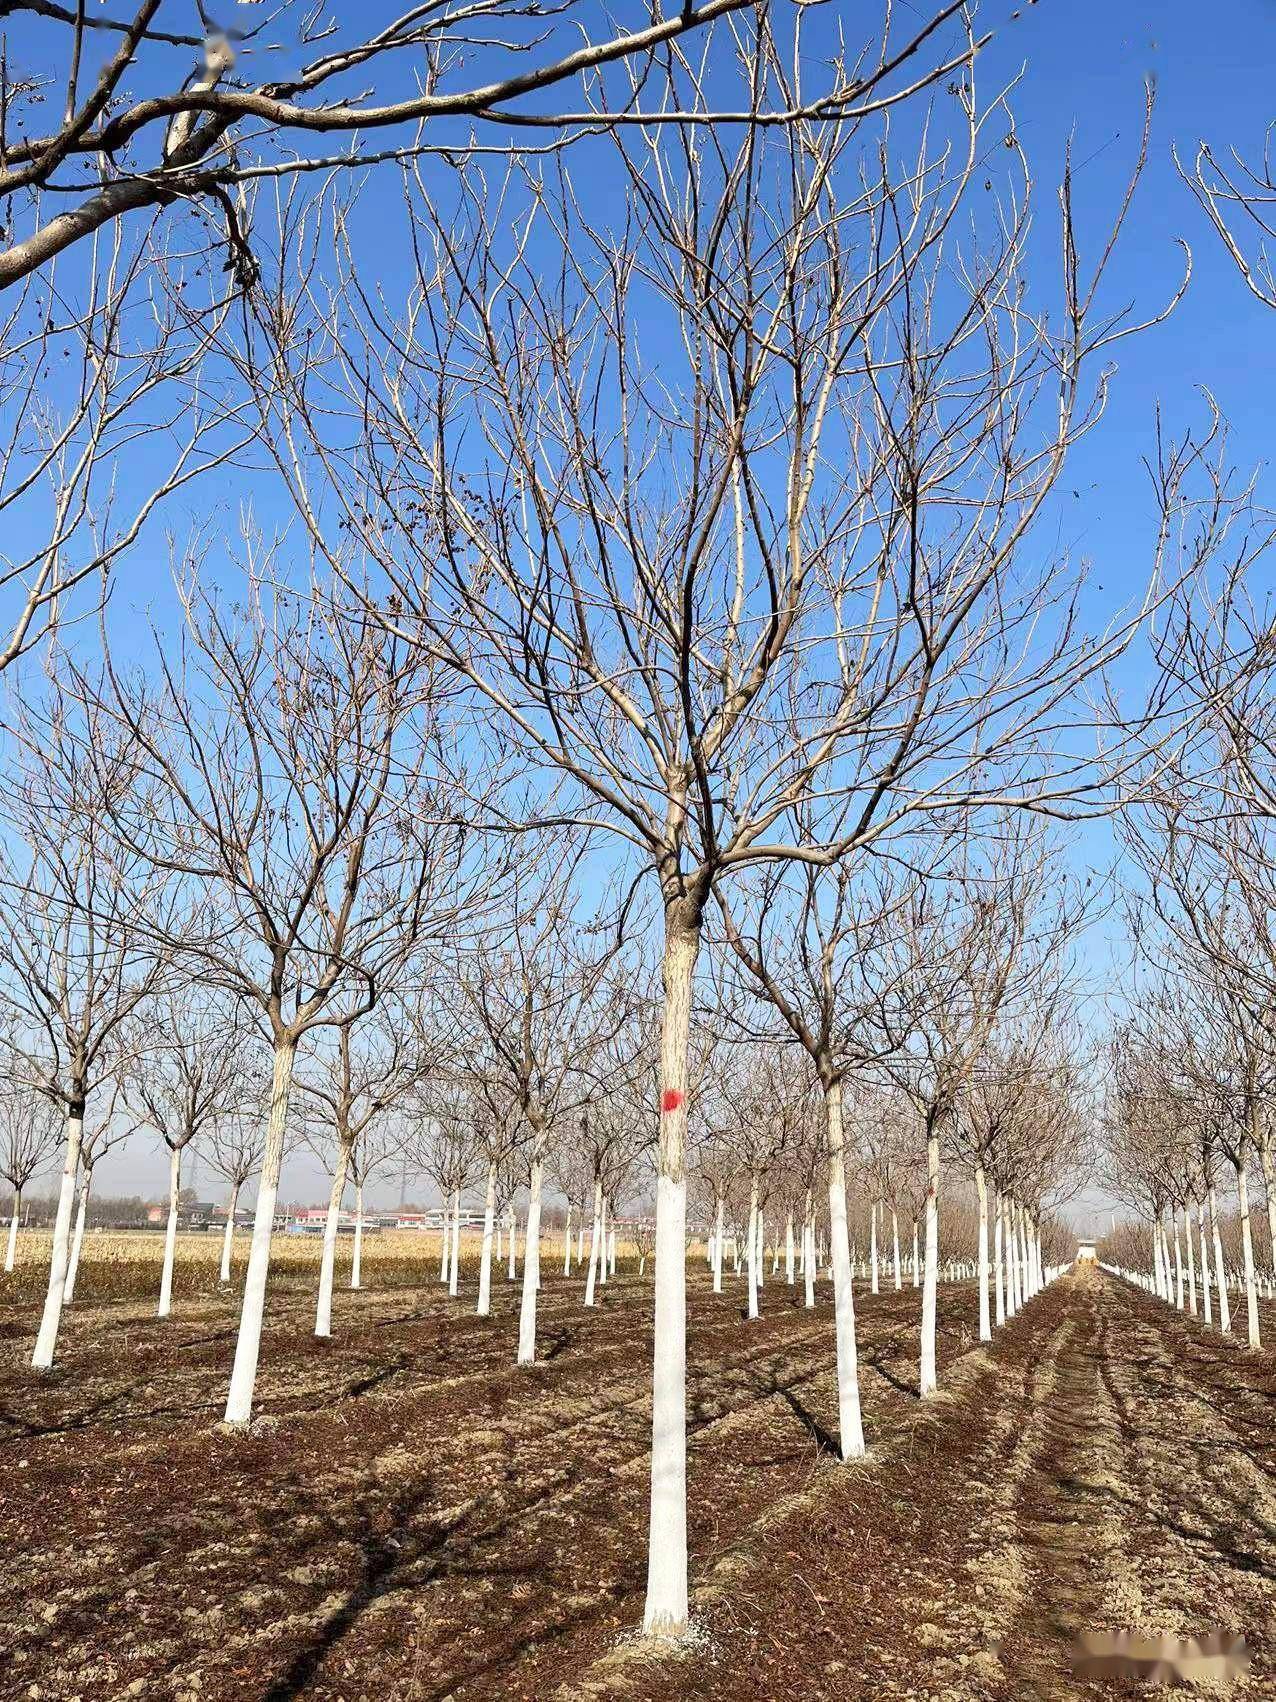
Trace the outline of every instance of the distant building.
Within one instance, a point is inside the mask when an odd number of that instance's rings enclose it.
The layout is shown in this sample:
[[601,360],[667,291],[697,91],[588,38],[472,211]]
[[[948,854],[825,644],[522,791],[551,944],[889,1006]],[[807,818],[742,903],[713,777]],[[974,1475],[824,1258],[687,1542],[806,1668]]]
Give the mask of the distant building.
[[1097,1258],[1095,1241],[1078,1241],[1075,1262],[1080,1263],[1094,1263]]

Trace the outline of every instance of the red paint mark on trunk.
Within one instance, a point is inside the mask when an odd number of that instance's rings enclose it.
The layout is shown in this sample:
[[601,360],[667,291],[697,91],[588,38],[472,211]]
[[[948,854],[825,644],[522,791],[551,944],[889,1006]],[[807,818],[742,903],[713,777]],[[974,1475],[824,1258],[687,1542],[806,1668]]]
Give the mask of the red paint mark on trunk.
[[683,1104],[684,1096],[678,1089],[666,1089],[662,1095],[661,1109],[663,1113],[670,1113],[678,1109]]

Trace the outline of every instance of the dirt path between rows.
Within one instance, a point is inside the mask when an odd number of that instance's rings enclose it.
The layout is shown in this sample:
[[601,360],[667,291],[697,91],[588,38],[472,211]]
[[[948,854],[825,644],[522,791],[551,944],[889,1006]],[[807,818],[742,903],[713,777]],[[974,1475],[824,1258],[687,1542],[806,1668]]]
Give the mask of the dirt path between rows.
[[1087,1630],[1189,1638],[1213,1631],[1245,1637],[1252,1665],[1248,1678],[1209,1689],[1212,1695],[1276,1697],[1276,1361],[1220,1337],[1116,1279],[1092,1272],[1068,1275],[1036,1299],[987,1352],[969,1355],[949,1378],[949,1395],[925,1407],[867,1469],[841,1470],[768,1532],[747,1570],[724,1593],[700,1592],[697,1648],[677,1660],[647,1661],[637,1650],[597,1671],[610,1681],[603,1694],[654,1701],[729,1695],[737,1702],[776,1697],[797,1686],[806,1699],[937,1699],[941,1702],[1054,1702],[1149,1693],[1132,1680],[1082,1679],[1074,1669],[1074,1640]]

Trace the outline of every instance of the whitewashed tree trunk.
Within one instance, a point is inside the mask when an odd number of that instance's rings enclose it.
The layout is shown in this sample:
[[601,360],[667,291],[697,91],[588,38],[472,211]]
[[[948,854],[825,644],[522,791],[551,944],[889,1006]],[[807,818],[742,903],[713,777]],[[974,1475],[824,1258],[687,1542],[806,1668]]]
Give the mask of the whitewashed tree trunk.
[[350,1153],[349,1144],[343,1140],[338,1142],[338,1150],[331,1185],[325,1224],[314,1332],[317,1337],[326,1338],[331,1336],[332,1299],[335,1276],[335,1259],[339,1225],[340,1208],[347,1177]]
[[31,1362],[35,1369],[50,1370],[54,1361],[70,1255],[71,1221],[83,1133],[83,1107],[78,1108],[67,1113],[65,1154],[54,1226],[49,1281],[41,1323]]
[[516,1268],[517,1228],[513,1204],[508,1207],[508,1251],[507,1280],[514,1281],[517,1273]]
[[545,1137],[539,1133],[531,1166],[529,1202],[525,1230],[524,1264],[517,1364],[533,1364],[535,1359],[537,1298],[539,1285],[540,1224]]
[[236,1348],[224,1419],[227,1425],[246,1426],[250,1421],[260,1347],[275,1211],[287,1123],[287,1113],[296,1048],[295,1040],[277,1044],[274,1056],[270,1110]]
[[583,1202],[582,1204],[582,1216],[578,1224],[577,1237],[576,1260],[578,1268],[584,1259],[585,1231],[583,1216]]
[[915,1290],[920,1286],[921,1276],[921,1268],[919,1252],[919,1231],[918,1222],[914,1218],[913,1223],[913,1286]]
[[460,1226],[460,1190],[458,1186],[453,1193],[451,1242],[449,1280],[449,1295],[454,1298],[458,1296],[459,1290]]
[[67,1305],[73,1301],[80,1263],[87,1215],[87,1207],[91,1185],[91,1171],[85,1170],[82,1174],[74,1233],[66,1281],[64,1298]]
[[898,1215],[897,1209],[893,1204],[891,1208],[892,1229],[894,1286],[897,1292],[902,1291],[902,1275],[900,1259],[900,1245]]
[[1005,1281],[1004,1236],[1004,1199],[998,1188],[995,1192],[994,1256],[995,1320],[997,1328],[1003,1327],[1007,1317]]
[[608,1202],[605,1195],[601,1195],[599,1210],[599,1244],[598,1281],[605,1284],[608,1277]]
[[1242,1238],[1243,1262],[1247,1307],[1248,1344],[1251,1349],[1259,1349],[1261,1345],[1255,1266],[1248,1189],[1247,1166],[1242,1163],[1235,1166]]
[[1198,1312],[1196,1285],[1196,1266],[1194,1244],[1194,1232],[1192,1206],[1190,1199],[1185,1205],[1185,1235],[1187,1274],[1187,1290],[1189,1310],[1192,1316],[1196,1316]]
[[939,1251],[938,1244],[938,1200],[940,1169],[940,1143],[937,1128],[928,1131],[927,1150],[927,1184],[925,1200],[925,1267],[923,1291],[919,1375],[919,1393],[923,1398],[935,1392],[937,1388],[936,1353],[937,1294]]
[[564,1229],[564,1257],[563,1274],[565,1278],[570,1277],[571,1269],[572,1230],[571,1225],[571,1203],[569,1199],[566,1203],[566,1209]]
[[978,1233],[979,1341],[990,1341],[992,1333],[990,1323],[987,1188],[983,1165],[977,1165],[975,1171],[979,1210]]
[[239,1181],[233,1181],[228,1206],[227,1221],[223,1241],[219,1279],[219,1283],[229,1283],[231,1276],[231,1266],[236,1209],[240,1186]]
[[445,1192],[441,1200],[440,1210],[441,1238],[439,1283],[446,1286],[449,1282],[451,1237],[450,1231],[449,1198]]
[[815,1278],[817,1263],[815,1243],[815,1228],[810,1216],[810,1208],[808,1203],[808,1213],[803,1230],[804,1255],[803,1266],[804,1288],[804,1301],[806,1309],[813,1309],[815,1305]]
[[1173,1207],[1171,1214],[1174,1240],[1175,1300],[1176,1309],[1183,1311],[1185,1306],[1184,1287],[1184,1269],[1182,1255],[1179,1218],[1177,1207]]
[[617,1267],[617,1236],[614,1224],[614,1214],[612,1220],[612,1226],[608,1233],[608,1246],[609,1272],[611,1277],[615,1278]]
[[1269,1233],[1269,1268],[1276,1275],[1276,1161],[1273,1156],[1273,1142],[1269,1133],[1260,1143],[1259,1150],[1263,1177]]
[[851,1264],[847,1222],[842,1084],[837,1081],[826,1088],[826,1116],[830,1226],[830,1259],[833,1273],[839,1413],[839,1437],[842,1460],[862,1457],[865,1450],[858,1384],[857,1351]]
[[10,1273],[15,1269],[17,1239],[21,1208],[22,1189],[15,1189],[4,1267],[5,1273]]
[[1216,1188],[1211,1184],[1208,1195],[1215,1266],[1215,1283],[1218,1303],[1220,1331],[1231,1333],[1231,1316],[1226,1274],[1217,1209]]
[[751,1181],[748,1240],[748,1300],[747,1313],[750,1320],[759,1317],[759,1298],[760,1254],[758,1228],[758,1184],[756,1176]]
[[663,966],[664,1006],[662,1016],[660,1068],[661,1112],[657,1176],[650,1527],[644,1630],[649,1634],[680,1637],[686,1629],[688,1596],[686,1517],[686,1305],[685,1282],[687,1059],[693,976],[700,943],[699,921],[690,926],[667,915]]
[[351,1290],[358,1290],[361,1286],[361,1265],[364,1224],[362,1181],[355,1181],[355,1216],[350,1283]]
[[[476,1312],[478,1316],[489,1316],[490,1309],[491,1274],[497,1186],[497,1164],[489,1159],[486,1186],[483,1237],[480,1264],[479,1288]],[[570,1249],[570,1236],[567,1243]]]
[[764,1212],[759,1204],[756,1222],[757,1255],[756,1270],[756,1280],[759,1293],[765,1287],[764,1265],[765,1241],[764,1222]]
[[713,1293],[722,1294],[722,1284],[724,1219],[724,1200],[719,1194],[716,1201],[715,1214],[713,1280]]
[[878,1207],[876,1201],[871,1203],[870,1214],[870,1281],[872,1294],[877,1295],[879,1291],[877,1224]]
[[1198,1214],[1199,1245],[1203,1312],[1207,1325],[1213,1325],[1213,1305],[1211,1291],[1210,1263],[1206,1229],[1206,1203],[1202,1201]]
[[596,1181],[594,1190],[593,1217],[590,1237],[589,1258],[584,1303],[588,1307],[594,1307],[597,1271],[601,1256],[601,1229],[602,1195],[601,1182]]
[[172,1290],[179,1205],[181,1162],[181,1149],[175,1147],[170,1150],[169,1205],[166,1228],[157,1316],[162,1318],[171,1315]]

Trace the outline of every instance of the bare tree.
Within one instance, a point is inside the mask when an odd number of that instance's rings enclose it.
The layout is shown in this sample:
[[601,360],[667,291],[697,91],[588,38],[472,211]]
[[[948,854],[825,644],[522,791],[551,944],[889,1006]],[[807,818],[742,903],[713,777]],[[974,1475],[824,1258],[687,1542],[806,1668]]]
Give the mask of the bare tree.
[[64,1117],[49,1099],[24,1086],[10,1086],[0,1092],[0,1176],[10,1183],[13,1190],[13,1204],[4,1265],[5,1273],[12,1272],[15,1266],[17,1235],[21,1214],[23,1193],[33,1179],[55,1157],[63,1136]]
[[170,1315],[183,1153],[233,1109],[242,1090],[242,1052],[245,1038],[234,1007],[224,998],[211,998],[187,985],[171,991],[157,1011],[155,1024],[162,1037],[156,1046],[139,1035],[133,1068],[122,1077],[122,1102],[159,1135],[169,1153],[169,1200],[157,1316]]
[[478,874],[468,835],[453,815],[450,783],[440,762],[428,666],[376,623],[309,586],[301,595],[252,583],[246,602],[232,609],[190,577],[181,586],[185,620],[182,644],[155,642],[154,681],[108,662],[102,679],[67,668],[73,690],[119,728],[151,786],[151,808],[114,810],[111,828],[121,847],[197,895],[196,911],[209,924],[181,948],[195,975],[239,1000],[266,1032],[273,1049],[273,1076],[249,1264],[226,1412],[228,1425],[250,1422],[278,1186],[296,1054],[303,1036],[356,1023],[372,1010],[402,964],[430,939],[446,935]]
[[118,1077],[135,1012],[162,987],[170,962],[141,921],[148,911],[179,926],[168,900],[166,876],[144,858],[117,845],[109,827],[115,813],[146,805],[134,751],[108,720],[90,709],[81,716],[56,701],[50,712],[33,700],[19,717],[5,809],[11,837],[0,867],[0,974],[17,1078],[57,1107],[64,1120],[64,1160],[54,1226],[48,1290],[31,1364],[42,1371],[53,1366],[71,1252],[71,1219],[81,1162],[86,1102]]
[[229,1283],[238,1202],[241,1191],[260,1163],[263,1130],[268,1110],[268,1102],[266,1093],[243,1100],[241,1078],[241,1102],[213,1122],[208,1134],[207,1151],[212,1165],[226,1180],[230,1187],[219,1275],[220,1283]]
[[[575,786],[579,812],[620,836],[658,885],[663,925],[662,1113],[648,1629],[678,1632],[685,1622],[685,1284],[674,1248],[684,1245],[688,1023],[707,906],[716,884],[753,863],[792,857],[827,862],[867,846],[901,817],[992,796],[1046,810],[1093,782],[1093,770],[1059,740],[1053,769],[1032,745],[1082,679],[1128,643],[1143,604],[1093,638],[1076,625],[1074,575],[1060,562],[1020,574],[1027,539],[1074,443],[1102,413],[1105,379],[1088,388],[1091,360],[1134,326],[1098,305],[1115,230],[1084,269],[1064,183],[1064,319],[1056,332],[1019,311],[1028,186],[1019,180],[974,264],[946,244],[1001,103],[983,112],[964,70],[942,150],[895,165],[889,139],[862,109],[700,140],[679,124],[613,132],[634,211],[617,229],[590,222],[568,178],[490,182],[468,161],[444,198],[415,183],[417,277],[391,335],[345,239],[340,308],[315,298],[279,329],[270,435],[316,548],[341,567],[331,506],[385,579],[384,618],[442,658],[545,768]],[[745,56],[750,110],[806,107],[785,58],[761,22]],[[838,789],[859,799],[840,841],[809,845],[793,835],[794,804]],[[682,62],[662,93],[670,111],[707,115],[712,105]],[[362,438],[357,455],[331,439],[331,411],[343,397]],[[550,276],[536,259],[542,230],[564,257]],[[1023,160],[1012,130],[1003,136],[1017,173]],[[284,376],[304,342],[306,370]]]
[[86,1131],[80,1150],[79,1189],[74,1232],[66,1272],[63,1295],[64,1304],[73,1302],[79,1270],[94,1171],[98,1163],[137,1132],[139,1123],[117,1117],[120,1105],[118,1092],[113,1092],[105,1110]]

